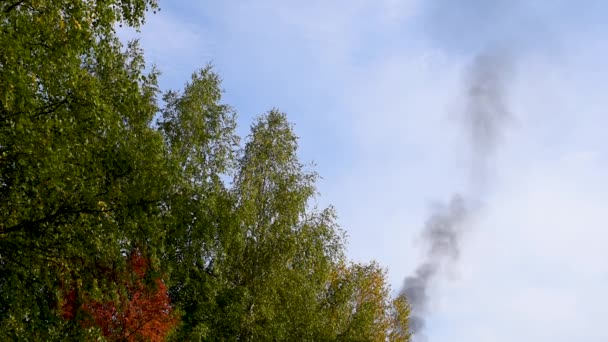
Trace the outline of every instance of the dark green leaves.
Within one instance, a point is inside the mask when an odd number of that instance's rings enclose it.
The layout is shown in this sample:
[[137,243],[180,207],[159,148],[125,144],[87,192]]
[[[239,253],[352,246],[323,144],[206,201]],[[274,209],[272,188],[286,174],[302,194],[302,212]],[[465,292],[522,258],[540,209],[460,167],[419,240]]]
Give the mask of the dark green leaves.
[[100,269],[121,268],[123,252],[139,244],[150,245],[150,255],[159,243],[150,238],[158,223],[157,214],[169,170],[164,159],[162,136],[149,126],[156,110],[156,74],[144,74],[143,57],[135,44],[125,50],[112,33],[115,20],[120,17],[133,24],[140,22],[147,2],[123,2],[121,10],[108,3],[73,1],[31,1],[12,3],[2,2],[0,28],[0,65],[0,288],[0,330],[17,340],[63,339],[73,325],[58,318],[58,307],[65,288],[75,286],[87,292],[109,297],[119,289]]

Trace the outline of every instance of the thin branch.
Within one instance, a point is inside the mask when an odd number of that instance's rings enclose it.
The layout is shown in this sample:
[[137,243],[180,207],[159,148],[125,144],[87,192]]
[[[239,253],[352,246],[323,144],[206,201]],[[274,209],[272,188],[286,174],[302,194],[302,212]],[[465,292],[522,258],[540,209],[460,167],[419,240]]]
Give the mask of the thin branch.
[[26,1],[24,0],[20,0],[6,8],[4,12],[6,14],[7,14],[15,8],[20,5],[24,3]]

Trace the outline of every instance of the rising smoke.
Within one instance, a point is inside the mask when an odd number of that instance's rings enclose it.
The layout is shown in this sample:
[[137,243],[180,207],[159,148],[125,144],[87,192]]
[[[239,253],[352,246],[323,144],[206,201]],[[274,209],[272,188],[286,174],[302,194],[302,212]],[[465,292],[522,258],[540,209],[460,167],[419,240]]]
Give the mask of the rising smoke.
[[506,85],[508,78],[512,72],[509,55],[505,52],[496,50],[491,53],[487,52],[476,57],[467,72],[466,79],[466,106],[462,117],[463,127],[468,136],[471,160],[470,170],[471,174],[471,184],[476,188],[472,191],[482,191],[487,186],[486,182],[492,171],[491,167],[499,143],[503,138],[505,127],[510,121],[510,115],[506,99]]
[[461,119],[469,141],[471,157],[471,173],[473,189],[467,198],[460,194],[454,194],[448,204],[437,206],[426,222],[421,235],[425,244],[425,257],[411,276],[406,277],[401,292],[408,300],[411,307],[410,329],[416,338],[420,337],[424,328],[430,297],[429,286],[445,267],[452,265],[459,257],[462,236],[474,211],[469,204],[481,202],[482,188],[486,186],[489,169],[504,131],[504,127],[508,120],[509,112],[505,97],[505,87],[506,77],[510,70],[505,54],[493,53],[485,53],[477,56],[467,70],[465,80],[466,88],[465,95],[465,109]]

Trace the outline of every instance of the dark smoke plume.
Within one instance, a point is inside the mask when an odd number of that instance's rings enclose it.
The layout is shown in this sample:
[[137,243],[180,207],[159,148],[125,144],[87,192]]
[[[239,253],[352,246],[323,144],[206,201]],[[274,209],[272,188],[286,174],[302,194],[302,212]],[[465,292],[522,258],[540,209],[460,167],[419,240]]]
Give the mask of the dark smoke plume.
[[490,172],[489,168],[499,143],[503,137],[505,125],[509,122],[509,110],[506,101],[506,82],[511,70],[508,56],[504,53],[495,52],[482,54],[477,56],[468,70],[466,79],[467,99],[463,119],[464,128],[469,136],[471,159],[471,171],[472,181],[474,185],[483,187]]
[[423,232],[423,237],[427,245],[425,260],[415,269],[415,274],[406,278],[402,292],[407,298],[412,309],[412,314],[410,322],[410,328],[413,334],[419,333],[425,326],[424,317],[428,311],[429,295],[428,291],[431,280],[437,275],[444,260],[453,260],[458,258],[460,252],[459,247],[459,241],[464,222],[468,214],[464,200],[460,195],[455,195],[447,206],[441,206],[431,215],[425,225]]
[[[509,112],[506,104],[505,93],[505,74],[509,71],[508,64],[503,54],[484,54],[476,57],[467,72],[465,97],[466,105],[462,121],[469,139],[471,158],[471,173],[475,187],[485,184],[489,165],[502,135],[503,127],[507,121]],[[425,224],[422,235],[426,250],[423,261],[415,270],[413,275],[406,277],[401,292],[407,298],[411,308],[410,328],[415,337],[419,337],[425,326],[425,318],[428,313],[430,285],[444,267],[449,266],[449,262],[457,260],[460,254],[460,242],[472,212],[464,196],[455,194],[447,205],[439,206],[433,211]],[[472,198],[476,203],[480,198]]]

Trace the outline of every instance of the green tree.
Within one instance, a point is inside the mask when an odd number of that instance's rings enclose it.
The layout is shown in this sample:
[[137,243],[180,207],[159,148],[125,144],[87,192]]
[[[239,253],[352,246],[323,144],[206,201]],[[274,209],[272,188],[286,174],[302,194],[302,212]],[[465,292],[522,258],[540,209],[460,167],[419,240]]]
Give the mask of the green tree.
[[343,238],[334,221],[335,217],[331,208],[319,212],[309,209],[309,204],[316,193],[315,184],[317,174],[308,170],[297,158],[297,139],[284,113],[273,110],[258,119],[252,127],[249,140],[245,146],[240,162],[234,189],[237,199],[236,215],[244,243],[241,250],[232,261],[231,276],[240,296],[239,301],[238,324],[233,334],[242,340],[313,340],[319,323],[318,295],[322,290],[333,263],[343,256]]
[[228,290],[224,276],[229,247],[239,242],[238,230],[234,222],[234,197],[226,187],[223,181],[234,169],[238,138],[235,134],[235,112],[228,106],[221,103],[220,77],[208,66],[193,75],[183,92],[168,91],[165,95],[165,105],[159,124],[170,153],[169,158],[179,172],[172,182],[173,194],[165,203],[167,210],[164,220],[167,228],[166,252],[163,260],[171,269],[171,295],[175,305],[182,311],[182,324],[175,336],[176,340],[197,339],[208,335],[213,326],[229,324],[216,318],[217,297]]
[[323,340],[340,341],[379,341],[406,342],[410,340],[410,336],[408,327],[409,307],[404,297],[390,298],[390,290],[386,278],[386,272],[377,263],[373,262],[368,264],[347,263],[341,263],[334,268],[324,298],[324,323]]
[[112,31],[117,22],[135,26],[142,24],[144,11],[157,5],[151,0],[126,0],[110,2],[42,0],[0,2],[0,94],[0,329],[7,338],[15,340],[37,340],[64,339],[66,334],[84,333],[77,326],[60,318],[58,305],[66,287],[75,286],[97,297],[110,296],[118,291],[113,280],[102,271],[124,267],[123,255],[135,246],[146,246],[145,250],[153,258],[162,233],[156,231],[159,202],[163,197],[169,169],[165,166],[162,135],[149,127],[156,112],[156,72],[145,74],[142,53],[134,42],[124,49]]

